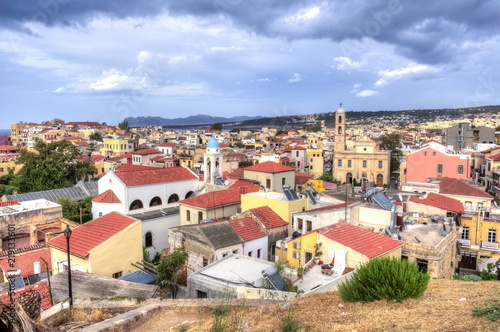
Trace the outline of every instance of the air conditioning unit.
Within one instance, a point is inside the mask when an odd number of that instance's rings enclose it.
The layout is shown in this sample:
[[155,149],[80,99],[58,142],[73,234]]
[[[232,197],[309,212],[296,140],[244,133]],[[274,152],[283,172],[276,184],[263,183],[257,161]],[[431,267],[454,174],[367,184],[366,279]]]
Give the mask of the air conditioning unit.
[[465,247],[469,247],[471,246],[471,242],[470,239],[458,239],[458,243],[459,242],[461,246]]
[[292,253],[292,257],[298,259],[300,258],[300,253],[296,251],[295,251],[293,252]]
[[293,242],[293,248],[296,249],[300,249],[300,242]]
[[499,246],[497,242],[482,242],[481,247],[483,249],[494,250],[498,250]]

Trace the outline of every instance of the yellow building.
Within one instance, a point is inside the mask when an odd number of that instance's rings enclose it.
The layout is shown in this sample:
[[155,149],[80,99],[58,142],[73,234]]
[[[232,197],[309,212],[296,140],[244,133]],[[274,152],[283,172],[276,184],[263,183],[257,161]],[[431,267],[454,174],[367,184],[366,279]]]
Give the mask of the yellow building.
[[442,178],[439,187],[439,194],[453,198],[461,202],[464,206],[465,216],[471,216],[476,215],[479,213],[489,216],[492,205],[493,197],[480,188],[466,183],[460,180],[451,178]]
[[133,151],[133,144],[126,139],[120,138],[104,138],[103,141],[103,145],[101,149],[101,154],[107,156],[119,156],[129,152]]
[[302,267],[308,264],[317,254],[320,261],[327,263],[339,263],[345,267],[356,268],[374,258],[393,257],[401,257],[402,245],[399,241],[390,238],[344,222],[340,222],[307,233],[289,241],[286,245],[286,251],[287,265],[290,267]]
[[390,151],[380,150],[378,144],[367,137],[365,137],[358,141],[346,141],[346,115],[343,108],[339,108],[335,115],[336,122],[335,125],[335,145],[332,174],[333,178],[342,182],[351,183],[355,180],[360,181],[374,181],[377,187],[381,187],[388,184],[390,180]]
[[321,176],[324,172],[324,164],[323,153],[322,149],[308,149],[306,153],[307,155],[308,162],[309,168],[309,172],[310,174],[314,174],[316,176]]
[[292,213],[297,212],[305,211],[310,209],[310,202],[309,198],[305,198],[294,200],[288,200],[284,193],[272,192],[255,192],[252,193],[241,195],[241,208],[242,212],[255,208],[264,206],[268,206],[288,223],[288,234],[292,234]]
[[462,225],[462,233],[459,240],[464,257],[461,261],[469,261],[474,264],[471,266],[460,266],[462,267],[476,269],[475,258],[484,257],[488,257],[496,259],[500,259],[499,241],[500,231],[500,220],[484,217],[480,214],[475,216],[462,217],[461,221]]
[[263,186],[271,192],[284,193],[283,185],[290,185],[293,189],[295,186],[295,169],[272,161],[267,161],[248,167],[244,168],[244,178],[246,179],[258,181]]
[[[73,230],[70,240],[70,249],[71,269],[95,274],[103,276],[117,278],[137,270],[132,264],[143,260],[141,223],[139,219],[132,218],[117,212],[111,212],[101,217],[93,220]],[[63,234],[47,242],[51,248],[51,260],[54,274],[67,270],[68,265],[67,258],[67,241]]]

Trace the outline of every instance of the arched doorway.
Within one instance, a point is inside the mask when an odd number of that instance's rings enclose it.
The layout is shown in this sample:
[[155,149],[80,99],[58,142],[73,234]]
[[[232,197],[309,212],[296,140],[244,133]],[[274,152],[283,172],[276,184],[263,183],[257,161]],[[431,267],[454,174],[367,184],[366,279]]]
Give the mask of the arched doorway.
[[376,182],[376,186],[379,187],[383,187],[383,175],[381,174],[377,174]]
[[351,184],[352,182],[352,173],[350,172],[349,171],[346,175],[346,182],[347,184]]

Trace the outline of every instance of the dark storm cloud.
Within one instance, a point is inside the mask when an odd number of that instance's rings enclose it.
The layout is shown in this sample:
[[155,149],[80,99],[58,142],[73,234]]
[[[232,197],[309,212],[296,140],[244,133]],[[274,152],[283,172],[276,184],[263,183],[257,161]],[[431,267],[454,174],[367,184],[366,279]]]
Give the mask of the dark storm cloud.
[[[367,38],[393,46],[396,53],[420,63],[435,64],[451,62],[460,54],[464,54],[461,49],[464,42],[485,40],[499,33],[499,23],[500,1],[468,0],[440,1],[379,0],[355,1],[288,0],[284,1],[255,0],[251,1],[233,0],[134,1],[92,0],[33,0],[29,1],[2,1],[1,21],[4,26],[10,28],[21,27],[22,21],[39,21],[45,24],[84,25],[86,21],[97,15],[105,15],[117,18],[136,17],[152,17],[167,11],[171,16],[192,15],[197,17],[222,16],[231,20],[234,25],[264,36],[293,39],[317,39],[326,38],[336,42],[349,41],[354,42],[344,53],[356,52],[357,45],[356,41]],[[308,10],[319,7],[310,17]]]

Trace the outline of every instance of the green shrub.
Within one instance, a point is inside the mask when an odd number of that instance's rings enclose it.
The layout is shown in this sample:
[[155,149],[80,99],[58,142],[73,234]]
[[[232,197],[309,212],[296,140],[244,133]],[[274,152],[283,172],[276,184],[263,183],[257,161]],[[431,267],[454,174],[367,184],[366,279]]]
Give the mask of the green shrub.
[[290,314],[289,313],[281,322],[280,327],[280,331],[283,332],[295,332],[299,331],[299,327],[297,323],[292,319]]
[[481,276],[482,280],[497,280],[497,271],[496,267],[494,263],[488,263],[487,266],[487,268],[482,270],[481,272]]
[[486,316],[492,321],[497,321],[500,317],[500,304],[489,301],[485,301],[485,307],[474,307],[473,312],[473,316],[478,317]]
[[475,275],[471,274],[472,275],[467,275],[459,277],[458,280],[463,281],[480,281],[483,279],[479,276]]
[[382,258],[372,260],[360,267],[351,278],[339,285],[338,289],[341,299],[348,302],[371,302],[384,299],[387,300],[395,300],[399,302],[409,298],[417,298],[422,296],[427,287],[430,276],[419,271],[418,267],[415,263],[395,258]]

